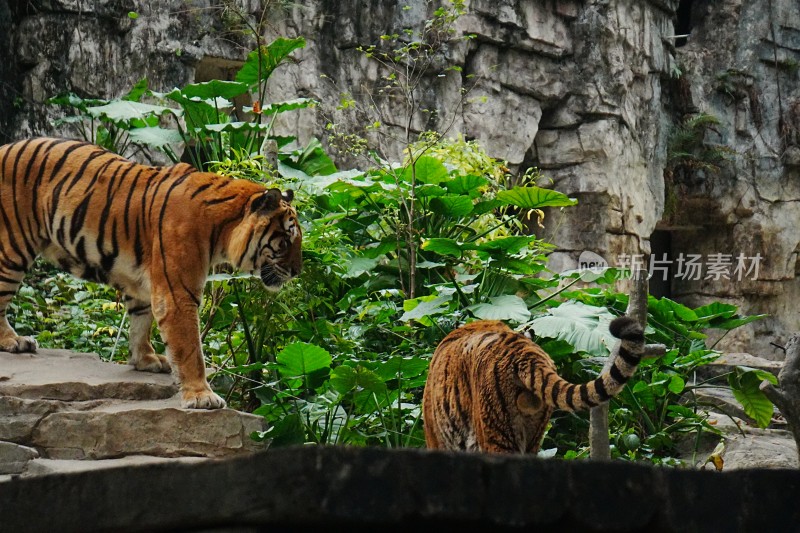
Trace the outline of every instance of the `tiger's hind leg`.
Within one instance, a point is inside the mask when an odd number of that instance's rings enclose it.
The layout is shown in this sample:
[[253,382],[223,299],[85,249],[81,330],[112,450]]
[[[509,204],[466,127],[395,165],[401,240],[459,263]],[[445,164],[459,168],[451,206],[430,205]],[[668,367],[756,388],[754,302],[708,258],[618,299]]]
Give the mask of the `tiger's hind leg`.
[[150,341],[152,326],[154,320],[151,306],[148,302],[125,296],[125,302],[130,321],[129,338],[130,354],[128,363],[138,370],[157,373],[162,372],[167,373],[171,371],[171,367],[165,355],[156,354]]
[[8,305],[15,294],[25,274],[26,268],[12,268],[4,261],[0,268],[0,351],[11,352],[15,353],[20,352],[35,352],[38,346],[34,338],[25,336],[18,336],[8,322],[6,314]]

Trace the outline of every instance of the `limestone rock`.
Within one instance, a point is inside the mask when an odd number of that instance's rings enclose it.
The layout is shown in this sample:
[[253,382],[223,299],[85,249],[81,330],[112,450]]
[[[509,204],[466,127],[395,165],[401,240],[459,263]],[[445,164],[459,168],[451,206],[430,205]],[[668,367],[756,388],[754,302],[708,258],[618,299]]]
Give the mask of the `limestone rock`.
[[[266,430],[264,418],[230,409],[214,410],[181,410],[178,388],[171,375],[137,372],[130,366],[101,361],[97,355],[73,353],[65,350],[41,350],[35,354],[16,354],[0,353],[0,442],[0,469],[0,473],[21,473],[25,475],[90,468],[87,461],[139,457],[134,462],[148,461],[150,457],[165,458],[197,457],[208,458],[248,454],[265,448],[265,444],[250,437],[252,433]],[[38,463],[44,460],[82,460],[88,464],[68,466],[74,463]],[[30,449],[42,457],[24,459],[23,451]],[[110,467],[117,464],[102,462]]]
[[67,402],[56,400],[42,400],[24,399],[12,396],[0,396],[0,440],[25,443],[30,443],[33,431],[42,419],[54,412],[63,411],[80,411],[94,408],[103,404],[103,400],[97,400],[82,402]]
[[710,411],[708,421],[722,433],[721,437],[708,434],[698,443],[693,436],[678,446],[688,461],[694,456],[694,467],[706,470],[716,468],[707,460],[712,453],[718,453],[722,460],[722,471],[758,468],[787,468],[796,469],[800,466],[798,462],[797,447],[791,432],[784,429],[760,429],[751,426],[743,419]]
[[166,458],[144,455],[134,455],[111,459],[87,460],[47,459],[41,458],[30,462],[24,473],[25,477],[80,472],[112,468],[127,468],[150,464],[177,463],[195,464],[202,461],[209,461],[214,459],[199,457]]
[[150,455],[164,457],[193,456],[215,457],[250,453],[264,446],[249,437],[254,431],[265,431],[264,418],[227,409],[217,410],[191,410],[179,408],[179,397],[166,401],[134,402],[113,402],[89,411],[61,411],[47,416],[37,426],[30,442],[46,457],[57,459],[91,459],[110,458],[131,455]]
[[0,441],[0,474],[16,474],[21,473],[25,469],[29,462],[39,456],[38,452],[32,448],[8,442]]
[[[377,94],[382,71],[356,48],[380,42],[383,34],[416,35],[439,3],[372,2],[368,11],[357,0],[300,0],[270,12],[266,38],[305,36],[308,45],[297,53],[298,63],[275,71],[265,99],[277,102],[303,96],[320,100],[320,108],[280,115],[273,130],[279,135],[296,135],[303,146],[313,137],[322,138],[328,120],[341,124],[353,117],[336,108],[343,94],[373,106],[374,115],[360,121],[356,129],[380,120],[388,133],[376,140],[382,153],[395,160],[402,155],[403,143],[427,127],[482,140],[493,157],[507,160],[513,171],[539,166],[555,187],[580,200],[563,218],[546,220],[545,233],[563,255],[577,256],[592,242],[591,251],[603,255],[650,253],[650,239],[656,228],[670,233],[672,251],[706,255],[723,251],[763,257],[760,272],[751,280],[671,280],[670,297],[692,306],[723,300],[739,305],[743,314],[767,313],[771,318],[747,325],[722,339],[720,349],[768,354],[772,345],[800,329],[800,314],[794,312],[800,289],[795,266],[800,237],[795,229],[800,215],[800,85],[795,69],[800,57],[800,11],[795,0],[774,0],[770,3],[729,0],[693,2],[689,13],[678,12],[678,0],[529,1],[517,0],[472,0],[456,29],[475,38],[444,45],[445,61],[436,61],[416,93],[417,110],[408,113],[401,102]],[[12,3],[0,4],[0,69],[0,142],[38,134],[75,134],[50,123],[63,112],[45,102],[65,90],[100,98],[118,97],[146,75],[152,88],[161,92],[202,79],[212,65],[240,63],[254,42],[229,30],[215,2],[201,2],[191,11],[179,0],[143,3],[127,0],[87,2],[63,0],[36,3],[36,10]],[[728,148],[729,155],[719,172],[697,171],[682,182],[670,174],[670,139],[686,113],[705,113],[720,122],[704,138],[710,145]],[[684,44],[677,44],[675,21],[691,26]],[[247,14],[259,10],[256,2],[236,2]],[[337,161],[343,169],[356,164],[339,154]],[[126,16],[129,10],[137,10],[136,21]]]
[[85,401],[99,399],[161,399],[173,397],[179,389],[170,374],[155,374],[137,371],[129,365],[102,362],[97,355],[76,353],[65,350],[47,350],[43,349],[34,354],[20,354],[0,353],[0,396],[13,396],[18,398],[72,401]]
[[697,377],[704,380],[730,372],[737,366],[743,366],[763,370],[771,373],[777,376],[783,365],[782,361],[775,361],[747,353],[741,352],[730,352],[722,355],[716,360],[709,364],[697,368]]

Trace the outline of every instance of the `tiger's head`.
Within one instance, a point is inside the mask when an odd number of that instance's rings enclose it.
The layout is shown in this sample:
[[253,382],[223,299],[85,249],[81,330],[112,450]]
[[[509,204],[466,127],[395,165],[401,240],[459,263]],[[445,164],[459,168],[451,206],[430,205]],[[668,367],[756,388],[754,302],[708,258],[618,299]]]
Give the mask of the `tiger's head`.
[[272,188],[253,198],[247,208],[244,218],[234,231],[229,248],[229,255],[236,267],[241,271],[249,271],[259,276],[268,289],[278,290],[282,284],[298,275],[302,268],[302,253],[301,248],[302,234],[296,211],[291,204],[294,195],[291,188],[282,193],[278,188]]

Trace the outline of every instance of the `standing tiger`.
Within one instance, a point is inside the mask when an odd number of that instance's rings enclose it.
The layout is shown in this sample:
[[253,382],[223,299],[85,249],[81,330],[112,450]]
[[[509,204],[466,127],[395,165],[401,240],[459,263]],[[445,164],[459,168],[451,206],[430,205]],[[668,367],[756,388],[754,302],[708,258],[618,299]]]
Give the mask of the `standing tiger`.
[[[28,269],[38,255],[78,277],[109,284],[122,292],[130,321],[130,364],[140,371],[169,372],[175,367],[180,387],[182,408],[225,408],[225,401],[213,392],[207,382],[199,332],[198,310],[209,270],[214,264],[229,263],[238,270],[257,273],[268,288],[275,290],[302,270],[301,229],[291,202],[294,192],[265,187],[252,182],[201,172],[186,164],[164,167],[144,166],[88,143],[56,138],[33,138],[0,147],[0,350],[10,352],[35,352],[38,346],[33,338],[18,336],[6,320],[7,307]],[[154,317],[170,358],[155,353],[149,338]]]
[[559,376],[551,357],[529,338],[512,330],[500,321],[481,320],[472,322],[449,333],[438,346],[432,358],[423,397],[423,419],[427,448],[505,453],[537,453],[544,433],[554,408],[570,411],[586,410],[608,400],[619,393],[637,368],[645,348],[643,331],[633,318],[622,316],[610,322],[609,331],[621,341],[613,354],[613,365],[592,382],[579,385],[570,383]]

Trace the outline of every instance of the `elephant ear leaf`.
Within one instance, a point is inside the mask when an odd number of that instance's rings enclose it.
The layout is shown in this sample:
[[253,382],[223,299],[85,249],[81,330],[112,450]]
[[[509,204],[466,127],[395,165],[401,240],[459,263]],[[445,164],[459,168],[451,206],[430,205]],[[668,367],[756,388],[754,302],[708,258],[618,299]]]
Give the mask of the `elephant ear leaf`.
[[587,305],[580,302],[565,302],[559,306],[550,309],[548,314],[533,319],[529,323],[537,336],[561,340],[567,342],[574,347],[575,351],[582,352],[596,356],[608,356],[616,341],[607,328],[614,316],[606,308]]
[[245,63],[236,75],[236,82],[242,83],[251,87],[266,81],[280,64],[285,61],[292,52],[299,48],[305,47],[306,43],[305,39],[301,37],[295,38],[285,38],[281,37],[266,46],[263,46],[256,50],[250,52]]
[[577,200],[557,191],[534,186],[528,186],[526,187],[515,187],[509,190],[498,191],[496,198],[508,205],[512,205],[524,209],[538,209],[546,207],[563,207],[577,205]]

